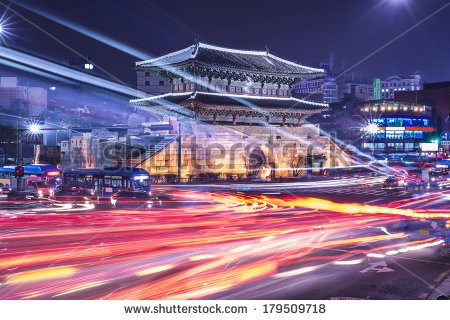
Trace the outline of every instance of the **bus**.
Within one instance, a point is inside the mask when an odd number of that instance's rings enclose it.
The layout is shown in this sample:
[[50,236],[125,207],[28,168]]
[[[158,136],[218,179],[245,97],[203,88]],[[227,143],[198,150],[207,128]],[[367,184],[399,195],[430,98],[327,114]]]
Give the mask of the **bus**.
[[150,174],[145,169],[139,168],[115,168],[93,169],[86,169],[75,169],[65,170],[63,173],[63,182],[65,186],[76,186],[89,191],[101,199],[108,198],[115,192],[125,190],[138,190],[147,192],[151,194]]
[[57,166],[48,164],[28,164],[23,166],[24,170],[24,175],[20,180],[15,177],[15,166],[6,166],[0,167],[0,184],[6,187],[9,191],[30,193],[37,197],[48,196],[52,196],[55,187],[61,182],[62,172]]
[[[62,171],[54,165],[46,164],[28,164],[23,166],[24,168],[24,180],[28,179],[30,180],[46,181],[51,184],[56,184],[61,180]],[[6,184],[11,184],[12,180],[11,179],[15,177],[15,166],[4,166],[0,168],[0,182]]]

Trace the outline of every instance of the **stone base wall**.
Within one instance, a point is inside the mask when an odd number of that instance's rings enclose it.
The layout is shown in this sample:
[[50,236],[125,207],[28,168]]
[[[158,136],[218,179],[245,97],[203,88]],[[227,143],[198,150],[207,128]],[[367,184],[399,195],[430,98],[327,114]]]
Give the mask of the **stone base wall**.
[[[320,131],[318,127],[313,125],[303,125],[299,127],[230,126],[218,125],[194,125],[188,130],[189,134],[182,134],[181,163],[181,179],[186,180],[193,176],[208,173],[212,173],[225,179],[231,175],[235,175],[241,178],[251,175],[261,178],[269,177],[273,178],[297,176],[306,174],[306,156],[309,154],[325,156],[327,160],[323,163],[323,167],[350,165],[350,158],[327,137],[319,135]],[[178,142],[174,141],[161,151],[139,165],[154,175],[178,174]],[[318,166],[315,162],[312,166]]]

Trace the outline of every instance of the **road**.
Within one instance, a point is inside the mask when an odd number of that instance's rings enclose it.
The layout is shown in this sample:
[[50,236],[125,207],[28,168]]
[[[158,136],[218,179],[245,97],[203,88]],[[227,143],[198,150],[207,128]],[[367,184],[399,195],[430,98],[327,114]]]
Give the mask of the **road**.
[[439,256],[440,237],[438,233],[425,236],[419,231],[428,226],[431,220],[449,220],[448,191],[428,192],[419,191],[383,190],[376,177],[296,184],[273,184],[186,186],[160,186],[154,188],[154,193],[170,195],[173,200],[151,209],[117,209],[104,205],[71,207],[67,204],[51,205],[45,201],[20,209],[20,203],[9,203],[9,209],[0,209],[0,299],[343,299],[426,299],[431,291],[450,271],[449,258]]

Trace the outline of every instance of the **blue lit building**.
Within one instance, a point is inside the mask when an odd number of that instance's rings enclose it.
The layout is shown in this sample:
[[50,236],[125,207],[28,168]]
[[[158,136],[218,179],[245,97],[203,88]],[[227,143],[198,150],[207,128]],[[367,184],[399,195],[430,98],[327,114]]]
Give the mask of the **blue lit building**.
[[398,102],[386,101],[381,101],[376,103],[369,103],[364,105],[360,108],[360,112],[365,124],[362,129],[364,134],[360,146],[363,150],[379,152],[413,152],[420,151],[420,143],[432,141],[436,134],[436,126],[434,118],[432,116],[432,109],[430,106],[411,104],[406,104]]

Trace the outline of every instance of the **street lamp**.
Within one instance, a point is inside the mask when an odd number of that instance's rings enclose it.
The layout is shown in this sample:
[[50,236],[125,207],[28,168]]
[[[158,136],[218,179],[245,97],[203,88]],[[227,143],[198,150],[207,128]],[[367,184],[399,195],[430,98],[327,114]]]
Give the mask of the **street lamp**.
[[31,134],[38,134],[40,131],[40,126],[37,124],[33,124],[29,125],[28,129]]
[[36,145],[39,138],[38,134],[40,133],[41,129],[39,123],[34,120],[34,121],[29,123],[28,126],[28,132],[32,139],[30,140],[33,140],[33,162],[37,161],[36,160]]
[[377,124],[375,123],[370,123],[363,127],[363,131],[369,134],[373,135],[377,133],[379,129]]
[[370,122],[369,123],[365,125],[362,129],[365,135],[370,135],[372,138],[372,143],[373,145],[371,149],[373,155],[375,151],[375,147],[374,136],[378,133],[379,129],[379,128],[377,124],[378,123]]

